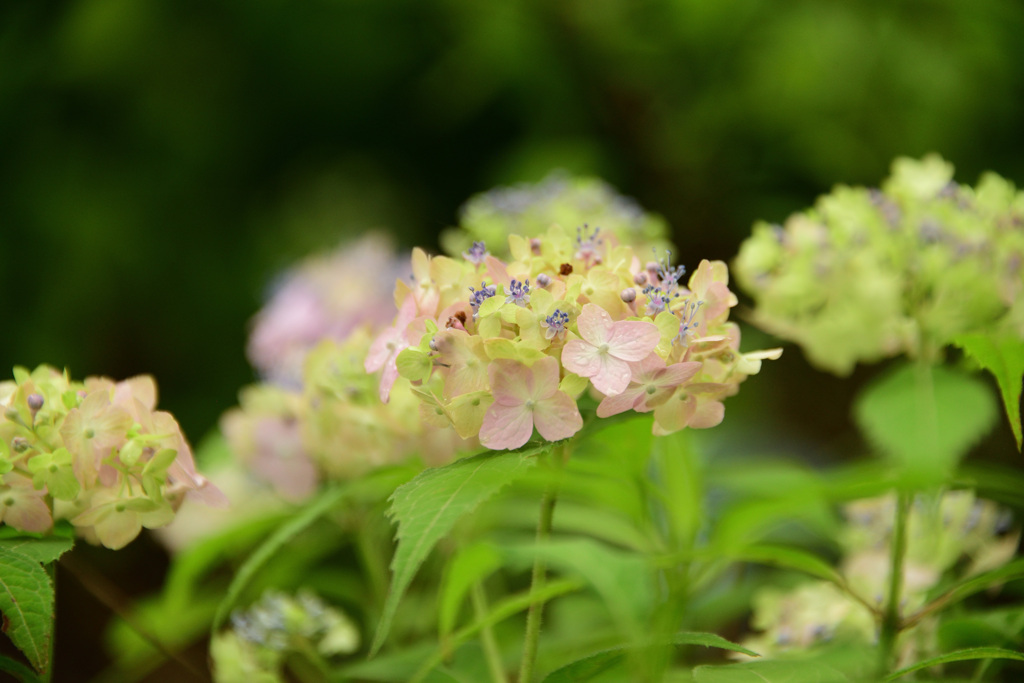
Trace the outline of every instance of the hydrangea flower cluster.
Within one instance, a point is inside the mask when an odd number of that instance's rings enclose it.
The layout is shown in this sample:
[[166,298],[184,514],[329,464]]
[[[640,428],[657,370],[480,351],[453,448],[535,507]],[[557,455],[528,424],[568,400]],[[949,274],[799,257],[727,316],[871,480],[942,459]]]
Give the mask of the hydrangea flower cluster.
[[459,228],[450,229],[441,235],[441,245],[450,256],[472,254],[473,244],[486,245],[498,250],[495,255],[502,259],[509,255],[505,249],[507,235],[514,234],[529,237],[539,237],[553,224],[602,226],[602,232],[615,236],[620,242],[645,250],[652,248],[663,249],[668,247],[666,222],[660,217],[646,212],[633,200],[619,194],[610,185],[596,178],[573,177],[563,172],[554,172],[538,183],[524,183],[509,187],[498,187],[472,197],[461,207]]
[[325,338],[342,342],[362,324],[385,325],[391,318],[386,306],[389,296],[374,297],[375,293],[386,290],[406,266],[396,255],[386,236],[373,234],[328,253],[310,257],[286,274],[275,287],[273,295],[254,319],[247,347],[248,358],[263,378],[276,383],[294,386],[301,381],[306,355]]
[[838,374],[848,374],[857,362],[869,362],[902,353],[934,362],[958,334],[1003,327],[1024,338],[1024,194],[996,174],[984,174],[976,188],[953,182],[953,167],[935,155],[920,160],[898,159],[881,189],[841,186],[818,200],[814,209],[789,217],[783,226],[758,223],[734,263],[737,279],[755,302],[754,321],[768,331],[801,344],[813,364]]
[[293,596],[275,591],[266,591],[259,601],[245,610],[232,612],[230,630],[214,636],[211,646],[216,681],[220,683],[237,683],[257,681],[281,681],[281,671],[289,655],[314,656],[324,659],[354,653],[359,647],[360,635],[356,625],[343,612],[326,604],[316,595],[308,591],[302,591]]
[[21,531],[47,533],[57,520],[68,519],[81,536],[115,550],[126,545],[140,533],[142,527],[153,528],[169,524],[186,493],[214,506],[227,504],[221,492],[196,471],[190,447],[171,413],[156,410],[156,387],[152,377],[140,376],[119,382],[92,376],[81,382],[72,382],[66,374],[43,364],[31,372],[19,367],[14,369],[14,381],[0,382],[0,406],[4,407],[0,424],[0,522]]
[[[926,596],[953,569],[959,578],[966,578],[1000,567],[1014,557],[1020,534],[1013,527],[1009,512],[988,501],[976,499],[971,491],[950,491],[938,497],[919,495],[911,506],[907,531],[908,544],[905,562],[901,612],[905,618],[925,606]],[[869,608],[829,582],[806,582],[789,591],[770,587],[755,595],[752,626],[761,633],[743,644],[765,656],[783,656],[788,652],[799,652],[836,638],[871,643],[877,641],[877,624]],[[839,568],[851,589],[867,603],[881,607],[886,597],[895,506],[895,495],[852,502],[844,510],[847,523],[840,540],[845,552]],[[939,653],[935,617],[927,617],[902,635],[899,646],[901,667]]]
[[364,364],[371,342],[369,325],[363,325],[342,342],[325,339],[307,355],[299,386],[264,383],[250,386],[240,391],[240,406],[225,413],[220,426],[233,452],[252,472],[288,501],[303,501],[315,492],[321,480],[349,480],[380,466],[399,463],[418,456],[433,466],[449,462],[458,452],[476,446],[450,432],[429,428],[419,419],[416,400],[406,380],[399,379],[401,389],[392,403],[383,405],[378,399],[378,378],[365,373]]
[[364,365],[368,372],[382,371],[378,396],[386,402],[399,375],[414,384],[426,421],[439,426],[452,426],[462,438],[478,438],[488,449],[515,449],[527,443],[535,428],[542,438],[551,441],[569,438],[583,427],[577,399],[590,388],[598,399],[597,416],[607,417],[630,410],[654,413],[653,433],[666,434],[688,427],[712,427],[724,418],[724,398],[737,392],[740,381],[759,371],[761,359],[778,357],[780,350],[741,354],[739,328],[727,318],[737,299],[729,290],[726,264],[704,260],[684,287],[684,269],[663,260],[644,263],[609,232],[581,227],[573,236],[556,225],[540,237],[509,236],[508,247],[513,259],[507,262],[490,255],[477,258],[430,257],[420,249],[413,251],[413,282],[399,281],[394,296],[399,311],[392,326],[376,338]]

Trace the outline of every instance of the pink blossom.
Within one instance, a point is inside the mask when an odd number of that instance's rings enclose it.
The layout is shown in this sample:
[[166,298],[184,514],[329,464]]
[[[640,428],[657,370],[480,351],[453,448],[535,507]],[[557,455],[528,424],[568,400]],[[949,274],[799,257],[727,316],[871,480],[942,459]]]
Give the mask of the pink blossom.
[[660,333],[654,324],[642,321],[613,321],[610,315],[597,305],[587,303],[576,321],[582,339],[573,339],[566,343],[561,358],[564,367],[582,377],[590,378],[594,387],[603,394],[610,396],[622,393],[629,384],[632,374],[629,363],[641,361],[653,352],[660,340]]
[[20,531],[37,532],[46,532],[51,528],[53,523],[49,507],[44,500],[47,491],[34,489],[31,479],[10,471],[5,475],[0,475],[0,522]]
[[388,403],[391,388],[398,377],[397,362],[397,357],[400,352],[411,345],[408,335],[408,326],[415,316],[417,303],[413,296],[407,296],[403,302],[393,326],[383,331],[373,342],[364,363],[365,370],[370,374],[382,370],[382,374],[379,389],[379,397],[382,402]]
[[545,440],[554,441],[570,437],[582,428],[582,419],[574,400],[559,388],[559,366],[556,358],[547,356],[529,367],[511,360],[494,360],[489,368],[489,378],[494,401],[485,414],[479,436],[481,444],[494,450],[519,448],[528,441],[535,427]]
[[624,412],[631,409],[640,412],[649,412],[670,398],[675,388],[695,375],[701,369],[701,362],[684,362],[666,366],[665,362],[656,354],[651,354],[642,361],[630,364],[632,378],[629,385],[622,393],[604,398],[597,408],[596,415],[603,418]]
[[667,435],[687,427],[701,429],[717,426],[724,418],[724,405],[720,399],[736,392],[735,385],[706,382],[707,383],[692,384],[680,389],[668,400],[655,408],[653,430],[654,435]]

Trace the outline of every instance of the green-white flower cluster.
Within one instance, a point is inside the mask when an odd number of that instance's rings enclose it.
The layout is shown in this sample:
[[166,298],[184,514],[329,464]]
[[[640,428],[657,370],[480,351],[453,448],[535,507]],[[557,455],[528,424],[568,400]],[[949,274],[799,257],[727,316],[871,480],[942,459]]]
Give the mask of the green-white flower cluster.
[[754,321],[767,330],[801,345],[814,365],[839,374],[848,374],[857,362],[870,362],[902,353],[934,362],[959,334],[1002,328],[1024,338],[1024,196],[1010,182],[992,173],[985,174],[975,188],[953,182],[953,166],[934,155],[920,160],[898,159],[881,189],[841,186],[819,199],[813,209],[790,216],[783,226],[757,223],[753,236],[743,244],[733,267],[737,280],[755,301]]
[[668,227],[663,218],[645,211],[637,202],[620,194],[603,180],[589,177],[574,177],[562,172],[554,172],[538,183],[495,188],[472,197],[461,207],[459,226],[443,233],[440,240],[444,249],[450,256],[456,257],[469,249],[473,242],[482,242],[495,249],[494,256],[502,259],[510,255],[506,250],[508,235],[515,234],[526,237],[540,237],[555,223],[571,229],[584,224],[600,228],[607,235],[613,235],[621,243],[631,246],[639,253],[648,253],[653,249],[660,253],[670,246],[667,240]]
[[196,472],[190,448],[172,414],[156,410],[156,385],[150,376],[139,376],[116,383],[106,378],[91,377],[82,382],[72,382],[66,374],[44,365],[31,372],[23,368],[14,368],[14,380],[0,383],[0,522],[21,531],[48,533],[56,520],[67,519],[81,536],[111,548],[121,548],[135,538],[143,527],[152,528],[168,524],[187,492],[211,504],[227,504],[220,491]]
[[374,328],[368,324],[353,331],[345,341],[324,340],[306,356],[300,386],[260,383],[240,391],[240,406],[225,413],[220,425],[232,449],[242,462],[286,499],[300,501],[312,494],[323,480],[350,480],[380,466],[401,463],[417,455],[433,466],[449,462],[459,451],[475,447],[452,432],[426,427],[419,416],[418,403],[407,380],[399,379],[404,390],[395,392],[395,401],[384,405],[378,398],[378,377],[367,374],[363,366]]
[[[755,594],[751,624],[759,633],[743,644],[766,657],[796,653],[833,640],[875,643],[882,606],[887,598],[896,497],[889,496],[852,502],[844,510],[847,523],[839,539],[844,552],[839,569],[849,593],[826,581],[804,582],[792,589],[766,588]],[[971,491],[952,491],[939,496],[917,495],[909,511],[900,613],[903,618],[911,617],[925,606],[930,592],[951,576],[962,580],[1002,566],[1015,555],[1020,533],[1013,529],[1009,512],[988,501],[976,499]],[[925,616],[900,636],[899,647],[902,666],[938,653],[936,616]]]

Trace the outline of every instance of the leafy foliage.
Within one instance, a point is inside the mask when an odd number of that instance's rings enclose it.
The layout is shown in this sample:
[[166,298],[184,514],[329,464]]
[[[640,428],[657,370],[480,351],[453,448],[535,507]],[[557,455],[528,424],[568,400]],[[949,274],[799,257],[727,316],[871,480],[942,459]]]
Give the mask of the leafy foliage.
[[966,353],[994,376],[999,386],[1006,414],[1016,439],[1018,450],[1022,449],[1021,403],[1021,396],[1024,389],[1024,341],[1011,334],[990,335],[982,334],[966,334],[956,338],[956,342]]
[[73,539],[59,537],[41,538],[5,539],[0,542],[0,611],[3,615],[5,624],[4,631],[15,645],[23,652],[37,672],[45,674],[51,665],[54,611],[54,587],[52,579],[44,566],[56,560],[74,545]]
[[436,543],[450,531],[457,521],[536,465],[538,456],[548,451],[546,445],[506,454],[484,453],[457,461],[442,468],[428,469],[411,481],[395,490],[389,512],[398,525],[396,550],[392,563],[393,580],[370,652],[376,652],[384,642],[401,598],[420,566]]
[[[550,673],[543,679],[543,683],[570,683],[586,681],[620,663],[625,659],[626,648],[612,648],[588,656],[564,666]],[[754,652],[711,633],[686,632],[677,634],[670,642],[674,645],[698,645],[718,648],[753,656],[758,656]]]
[[982,382],[974,377],[940,367],[903,365],[868,388],[856,404],[854,414],[861,428],[880,451],[889,457],[918,482],[938,483],[949,474],[970,447],[981,439],[992,427],[996,418],[996,408],[990,393]]

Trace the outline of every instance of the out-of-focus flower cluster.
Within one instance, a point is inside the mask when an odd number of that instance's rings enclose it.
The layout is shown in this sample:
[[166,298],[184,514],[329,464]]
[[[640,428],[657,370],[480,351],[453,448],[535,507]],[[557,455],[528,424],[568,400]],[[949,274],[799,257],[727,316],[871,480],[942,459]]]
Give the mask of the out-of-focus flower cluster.
[[315,657],[322,660],[355,652],[360,645],[360,634],[354,623],[341,611],[327,605],[317,596],[307,591],[291,596],[275,591],[267,591],[256,604],[245,610],[233,612],[231,619],[231,629],[215,635],[211,643],[211,652],[214,662],[215,680],[219,683],[256,683],[261,681],[280,682],[283,665],[289,656]]
[[992,173],[985,174],[975,188],[953,182],[953,167],[935,155],[920,160],[898,159],[880,190],[841,186],[819,199],[814,209],[789,217],[783,226],[758,223],[734,263],[737,280],[755,301],[754,321],[767,330],[801,345],[813,363],[837,374],[848,374],[858,361],[869,362],[902,353],[934,361],[957,335],[1003,327],[1024,338],[1024,196],[1011,183]]
[[[881,609],[887,596],[891,560],[890,553],[896,502],[892,496],[852,502],[845,507],[846,526],[840,540],[844,553],[839,569],[848,586],[862,602],[828,582],[806,582],[789,591],[776,588],[763,589],[755,597],[751,625],[760,633],[744,644],[765,656],[799,652],[825,642],[840,639],[877,643],[877,622],[867,604]],[[952,491],[939,496],[917,495],[909,512],[900,611],[904,619],[924,607],[929,593],[945,579],[964,579],[1001,566],[1014,557],[1020,534],[1013,527],[1009,512],[988,501],[976,499],[971,491]],[[900,666],[937,654],[936,618],[928,615],[900,636]]]
[[394,314],[389,308],[389,288],[408,266],[396,257],[392,245],[381,235],[373,234],[328,253],[310,257],[283,276],[274,288],[273,296],[254,318],[247,349],[250,361],[264,379],[275,383],[295,386],[301,381],[306,355],[323,340],[344,341],[362,325],[385,326]]
[[268,383],[249,386],[240,392],[240,406],[224,414],[220,426],[232,449],[252,471],[288,500],[299,501],[313,494],[321,480],[349,480],[384,465],[401,463],[416,455],[432,465],[442,464],[453,458],[458,451],[474,446],[448,430],[444,431],[425,426],[418,416],[418,404],[405,380],[393,403],[383,405],[377,397],[378,379],[366,373],[363,366],[370,345],[369,326],[360,328],[342,343],[325,340],[308,355],[299,388]]
[[746,354],[739,353],[740,329],[727,318],[736,298],[729,290],[726,264],[704,260],[684,286],[684,267],[672,265],[668,258],[643,263],[632,250],[599,227],[580,226],[572,236],[556,224],[540,237],[508,236],[509,262],[493,257],[483,242],[475,241],[460,258],[430,257],[420,249],[413,251],[411,284],[399,280],[394,299],[399,309],[394,324],[375,339],[365,363],[367,372],[381,372],[380,398],[386,402],[399,375],[413,384],[425,419],[439,426],[453,425],[460,437],[476,437],[489,449],[512,449],[526,444],[535,429],[549,442],[570,437],[583,426],[576,399],[591,387],[601,398],[596,415],[606,417],[630,410],[654,413],[654,433],[666,434],[688,427],[711,427],[722,421],[724,398],[737,392],[740,381],[759,371],[761,358],[777,357],[779,350]]
[[377,379],[366,374],[364,363],[373,335],[383,329],[395,314],[391,293],[398,273],[408,272],[408,261],[398,259],[384,238],[370,235],[328,256],[314,258],[296,268],[256,318],[249,348],[251,359],[267,380],[242,389],[239,406],[226,412],[220,426],[234,454],[253,475],[267,483],[286,500],[300,501],[312,494],[323,480],[349,480],[379,466],[403,462],[417,455],[433,466],[449,461],[462,449],[475,446],[451,433],[424,426],[417,413],[418,402],[408,390],[399,392],[396,402],[385,406],[377,399]]
[[0,423],[0,522],[21,531],[46,533],[57,520],[68,519],[82,537],[117,550],[136,538],[142,527],[153,528],[169,524],[186,493],[215,506],[227,503],[220,491],[196,471],[191,450],[172,414],[156,410],[156,385],[150,376],[140,376],[119,382],[92,376],[81,382],[72,382],[66,373],[44,365],[31,372],[15,367],[13,381],[0,382],[0,405],[4,410]]
[[583,224],[602,227],[605,234],[612,234],[622,243],[643,251],[655,248],[660,251],[668,247],[666,222],[660,217],[647,212],[635,201],[620,194],[608,184],[597,178],[573,177],[563,172],[554,172],[536,184],[524,183],[509,187],[498,187],[474,196],[461,207],[459,226],[442,233],[441,244],[449,256],[456,256],[467,250],[475,240],[497,248],[495,255],[501,258],[508,257],[505,247],[508,236],[514,234],[526,237],[536,237],[544,234],[551,225],[573,226]]

